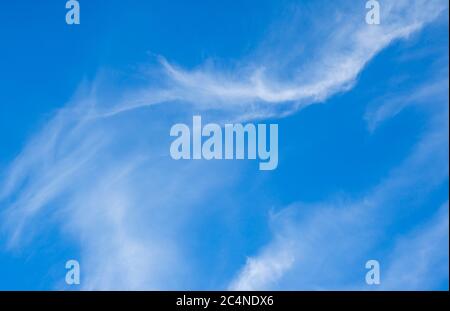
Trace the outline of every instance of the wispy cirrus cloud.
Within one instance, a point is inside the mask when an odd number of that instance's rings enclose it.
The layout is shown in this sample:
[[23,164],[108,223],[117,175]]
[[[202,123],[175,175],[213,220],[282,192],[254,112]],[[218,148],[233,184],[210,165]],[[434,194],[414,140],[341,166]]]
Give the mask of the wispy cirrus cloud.
[[344,5],[345,9],[328,3],[329,9],[315,7],[318,11],[323,10],[322,15],[329,17],[325,23],[322,19],[309,21],[314,28],[312,36],[305,36],[302,21],[308,17],[298,12],[304,8],[296,8],[290,19],[279,24],[271,31],[277,34],[276,40],[268,38],[253,54],[253,58],[242,60],[227,69],[222,66],[216,68],[212,62],[190,71],[172,64],[163,57],[158,57],[162,67],[160,75],[166,77],[163,88],[140,93],[141,98],[129,103],[124,102],[107,113],[109,115],[166,101],[184,101],[206,109],[239,110],[239,118],[261,118],[288,114],[308,105],[322,102],[336,93],[350,89],[355,82],[359,74],[375,55],[395,40],[407,38],[435,19],[448,8],[445,1],[428,2],[420,0],[412,1],[388,1],[382,4],[383,23],[377,26],[369,25],[364,22],[364,11],[357,5]]
[[[119,88],[114,94],[121,93],[114,101],[103,93],[112,92],[112,88],[103,89],[97,83],[83,91],[70,103],[61,108],[42,130],[33,137],[10,166],[3,179],[0,194],[3,227],[8,235],[11,248],[22,245],[25,231],[38,234],[42,227],[54,221],[79,247],[86,273],[83,283],[85,289],[155,289],[189,287],[189,277],[177,282],[175,275],[184,275],[190,259],[183,256],[183,241],[186,224],[192,221],[191,214],[206,203],[208,194],[229,180],[215,178],[223,168],[218,164],[213,172],[203,168],[203,163],[195,163],[181,167],[168,159],[166,135],[174,113],[167,106],[202,108],[205,112],[231,112],[232,117],[246,120],[254,118],[280,117],[314,103],[322,102],[336,93],[349,90],[367,63],[378,53],[395,40],[407,37],[438,17],[447,7],[446,1],[436,1],[431,4],[426,1],[396,1],[383,4],[383,24],[374,28],[363,23],[363,15],[356,6],[346,13],[333,5],[333,18],[323,20],[314,35],[306,36],[302,27],[273,42],[267,42],[247,60],[241,61],[237,67],[225,70],[204,66],[188,71],[161,58],[162,67],[149,77],[149,85],[136,89]],[[291,255],[289,242],[283,240],[282,244],[275,243],[278,258],[268,253],[267,258],[253,260],[235,283],[237,287],[264,287],[278,281],[297,261],[297,253]],[[288,24],[294,25],[302,23],[295,14]],[[227,178],[233,179],[237,174],[226,168]],[[275,31],[282,34],[286,25],[282,23]],[[204,178],[197,178],[200,169]],[[347,219],[345,211],[340,217]]]
[[381,289],[386,290],[420,290],[436,288],[436,284],[448,284],[449,266],[449,259],[448,255],[449,251],[449,209],[448,202],[445,202],[428,222],[424,226],[404,237],[400,238],[394,247],[394,250],[389,259],[389,264],[385,270],[384,275],[384,280]]
[[378,126],[380,124],[389,119],[394,117],[408,107],[416,105],[423,105],[425,109],[432,113],[436,111],[436,105],[442,104],[439,102],[430,101],[430,98],[442,98],[446,96],[448,90],[447,86],[449,81],[445,79],[440,79],[440,80],[424,85],[414,91],[415,92],[399,95],[399,94],[388,96],[382,99],[377,99],[378,104],[374,107],[371,108],[366,111],[365,119],[366,119],[369,131],[373,132]]
[[[408,208],[420,209],[421,198],[448,180],[448,75],[443,75],[440,79],[418,87],[411,97],[422,98],[422,94],[427,94],[428,103],[432,98],[431,116],[428,127],[407,159],[397,167],[378,185],[360,199],[335,199],[312,205],[296,203],[269,217],[273,233],[272,241],[262,248],[258,254],[247,259],[246,264],[230,283],[230,290],[308,289],[332,290],[341,289],[370,289],[364,285],[364,265],[367,260],[378,259],[387,275],[382,281],[382,288],[394,290],[410,289],[423,290],[432,289],[448,280],[448,248],[442,247],[448,240],[448,203],[443,204],[427,227],[410,234],[395,246],[395,256],[380,252],[377,247],[387,239],[383,231],[388,231],[391,223],[401,220]],[[349,265],[353,267],[354,274],[343,273]],[[427,276],[429,271],[434,271],[432,277]],[[408,104],[402,104],[398,109],[405,108]],[[381,106],[392,105],[388,102]],[[326,266],[327,273],[322,273]]]

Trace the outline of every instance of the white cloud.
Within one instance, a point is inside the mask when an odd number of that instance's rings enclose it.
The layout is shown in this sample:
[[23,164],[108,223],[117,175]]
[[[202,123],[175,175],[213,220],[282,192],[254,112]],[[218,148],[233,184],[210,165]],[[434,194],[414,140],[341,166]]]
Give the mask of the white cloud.
[[[218,70],[210,65],[191,70],[185,70],[171,64],[161,56],[160,60],[168,79],[168,85],[166,91],[156,91],[156,96],[160,101],[173,100],[186,101],[207,109],[239,110],[238,118],[261,118],[288,114],[308,105],[325,101],[329,97],[339,92],[348,90],[355,82],[358,75],[375,55],[395,40],[408,37],[439,16],[447,7],[446,1],[420,1],[390,1],[382,4],[383,21],[381,25],[368,25],[363,22],[365,11],[358,6],[352,5],[347,13],[340,12],[341,18],[316,21],[314,25],[321,24],[316,33],[310,37],[305,36],[297,16],[281,25],[277,25],[277,37],[283,31],[282,39],[274,42],[275,46],[263,45],[264,52],[257,53],[257,58],[242,62],[233,70]],[[158,101],[153,100],[156,90],[152,90],[149,101],[135,101],[131,104],[125,104],[113,111],[120,112],[153,104]],[[284,36],[284,28],[294,29],[298,25],[297,30]],[[292,55],[292,50],[298,51],[301,55]],[[298,42],[299,38],[310,40],[305,42]],[[316,36],[323,39],[316,43]],[[328,11],[320,15],[332,14]],[[299,45],[306,48],[295,48]]]
[[[377,99],[378,104],[367,111],[365,117],[367,121],[369,131],[373,132],[381,123],[397,115],[406,108],[415,105],[420,105],[427,110],[431,110],[431,113],[436,110],[441,110],[442,102],[439,101],[435,102],[430,100],[431,98],[448,96],[448,79],[441,79],[423,86],[411,93],[399,95],[387,96],[389,98]],[[448,72],[443,74],[448,77]]]
[[[393,236],[386,237],[383,232],[387,230],[391,223],[402,223],[402,214],[409,214],[408,208],[420,209],[420,198],[448,180],[448,98],[441,89],[447,90],[447,84],[438,83],[440,88],[419,87],[419,91],[425,89],[435,91],[427,94],[436,102],[439,109],[435,109],[428,128],[406,160],[392,171],[381,183],[360,199],[329,200],[315,205],[294,204],[282,210],[270,219],[273,235],[272,241],[253,257],[248,259],[246,264],[230,283],[230,290],[258,290],[283,289],[288,290],[325,289],[330,290],[365,289],[363,264],[375,255],[382,255],[375,249],[387,238],[391,240]],[[446,278],[445,269],[448,265],[448,242],[448,218],[442,210],[438,215],[439,220],[433,221],[429,228],[412,236],[413,244],[408,248],[402,243],[396,251],[396,257],[387,259],[381,262],[382,267],[390,266],[388,275],[383,281],[383,287],[398,290],[409,288],[422,289],[436,288]],[[402,260],[409,257],[402,271]],[[430,228],[436,224],[435,230]],[[431,270],[434,274],[428,275]]]
[[[322,101],[337,92],[348,90],[366,64],[381,50],[394,40],[406,37],[437,17],[446,6],[445,1],[425,2],[394,1],[384,5],[385,14],[382,27],[371,27],[360,23],[365,19],[354,11],[335,21],[324,20],[324,28],[319,31],[321,40],[329,30],[328,40],[318,43],[312,48],[316,56],[292,55],[291,46],[299,43],[287,40],[278,45],[277,54],[270,55],[265,46],[261,47],[266,56],[249,61],[239,69],[227,72],[203,68],[187,71],[163,61],[162,72],[150,77],[152,86],[137,90],[118,89],[121,97],[111,102],[102,98],[101,86],[95,84],[58,112],[39,133],[32,138],[11,165],[2,183],[0,201],[3,211],[2,226],[10,234],[10,247],[20,247],[26,234],[30,239],[54,221],[81,247],[82,267],[86,271],[82,283],[85,289],[132,289],[179,288],[184,283],[174,276],[184,272],[190,259],[182,257],[183,249],[179,239],[183,235],[182,228],[205,199],[201,197],[227,181],[216,179],[218,171],[202,170],[202,178],[197,177],[202,165],[197,163],[181,167],[167,160],[166,131],[169,122],[150,109],[135,111],[135,109],[170,102],[190,103],[207,110],[229,110],[242,119],[282,116],[310,104]],[[296,255],[275,246],[279,252],[275,258],[269,253],[257,259],[250,259],[244,273],[236,283],[240,287],[259,287],[271,284],[284,275],[294,264]],[[234,173],[227,170],[227,176],[234,177]],[[263,62],[275,58],[274,64]],[[292,78],[281,78],[285,73]],[[303,33],[303,29],[298,29],[297,35]],[[347,220],[347,213],[340,216]]]
[[449,249],[449,217],[448,202],[446,202],[426,225],[405,237],[402,237],[394,248],[389,265],[383,274],[382,290],[432,290],[438,284],[444,285],[446,282],[448,288],[449,264],[449,259],[448,255]]

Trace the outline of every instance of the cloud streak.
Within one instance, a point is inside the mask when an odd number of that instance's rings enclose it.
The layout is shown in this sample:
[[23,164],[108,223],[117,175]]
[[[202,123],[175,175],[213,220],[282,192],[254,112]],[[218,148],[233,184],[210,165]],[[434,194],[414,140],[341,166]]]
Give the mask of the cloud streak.
[[[288,26],[299,29],[285,36],[284,41],[279,40],[262,45],[263,52],[254,54],[261,55],[255,59],[240,62],[237,68],[228,71],[215,69],[211,64],[191,70],[185,70],[170,63],[163,57],[159,57],[168,85],[164,91],[156,91],[156,100],[150,99],[131,104],[124,104],[109,113],[112,114],[153,104],[161,101],[182,100],[207,109],[239,110],[240,118],[264,118],[289,114],[309,105],[322,102],[334,94],[350,89],[360,73],[371,59],[395,40],[407,38],[438,17],[447,7],[445,1],[428,2],[424,1],[390,1],[382,4],[383,23],[377,26],[364,24],[359,6],[350,6],[347,13],[323,12],[331,18],[319,28],[315,36],[326,39],[316,43],[313,37],[309,38],[310,42],[298,42],[298,38],[304,38],[301,32],[303,28],[300,24],[299,16],[295,15],[285,24],[277,26],[276,33],[283,32]],[[299,51],[299,55],[290,55],[290,49]],[[306,51],[295,47],[298,45],[307,46]],[[318,55],[311,59],[310,54]]]

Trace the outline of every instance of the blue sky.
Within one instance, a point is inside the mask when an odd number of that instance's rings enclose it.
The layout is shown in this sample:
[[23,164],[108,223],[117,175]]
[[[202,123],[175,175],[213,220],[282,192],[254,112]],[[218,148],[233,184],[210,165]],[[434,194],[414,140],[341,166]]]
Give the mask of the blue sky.
[[[0,10],[0,289],[31,290],[149,289],[400,290],[448,290],[448,4],[444,1],[381,1],[381,25],[366,25],[365,1],[203,1],[80,1],[81,25],[65,24],[65,1],[55,1],[8,1]],[[232,122],[275,123],[279,124],[279,164],[275,171],[259,171],[257,161],[174,161],[169,155],[171,125],[192,122],[192,115],[201,115],[204,121],[222,124]],[[381,285],[371,287],[365,283],[365,263],[373,258],[380,262]],[[72,259],[80,261],[81,285],[65,285],[65,261]]]

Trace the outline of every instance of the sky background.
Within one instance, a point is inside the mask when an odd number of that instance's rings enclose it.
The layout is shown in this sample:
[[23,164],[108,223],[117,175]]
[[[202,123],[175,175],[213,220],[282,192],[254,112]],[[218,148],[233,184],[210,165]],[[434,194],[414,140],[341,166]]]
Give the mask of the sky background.
[[[289,1],[285,0],[201,1],[80,1],[81,25],[66,25],[64,0],[4,1],[0,7],[0,290],[168,289],[173,290],[449,290],[448,124],[448,4],[444,0],[381,0],[381,25],[366,25],[366,1]],[[279,164],[275,171],[259,171],[257,161],[176,161],[170,158],[170,127],[176,123],[192,123],[192,115],[201,115],[204,122],[278,123],[279,127]],[[81,285],[65,285],[65,263],[72,258],[81,262]],[[372,258],[380,262],[381,285],[371,287],[365,283],[365,263]]]

